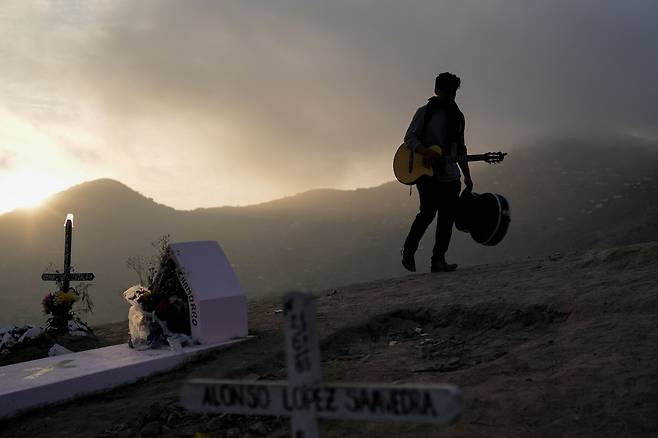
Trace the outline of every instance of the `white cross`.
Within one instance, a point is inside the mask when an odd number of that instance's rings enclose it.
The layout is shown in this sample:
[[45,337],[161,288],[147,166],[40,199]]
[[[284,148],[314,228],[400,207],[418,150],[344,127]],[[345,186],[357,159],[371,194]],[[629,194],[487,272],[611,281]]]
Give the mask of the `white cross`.
[[292,293],[287,297],[284,308],[284,323],[288,382],[239,382],[227,380],[195,379],[185,382],[181,395],[181,404],[191,411],[270,416],[291,416],[292,438],[319,438],[317,418],[346,419],[368,421],[404,421],[430,423],[446,425],[455,422],[463,410],[462,392],[457,386],[449,384],[396,385],[384,384],[321,384],[319,341],[316,328],[316,306],[314,297],[308,294]]
[[44,273],[41,277],[43,281],[54,281],[60,284],[61,291],[68,292],[70,288],[70,281],[93,281],[95,277],[93,273],[72,273],[71,261],[73,218],[73,214],[69,213],[66,218],[65,225],[65,246],[64,269],[64,273]]

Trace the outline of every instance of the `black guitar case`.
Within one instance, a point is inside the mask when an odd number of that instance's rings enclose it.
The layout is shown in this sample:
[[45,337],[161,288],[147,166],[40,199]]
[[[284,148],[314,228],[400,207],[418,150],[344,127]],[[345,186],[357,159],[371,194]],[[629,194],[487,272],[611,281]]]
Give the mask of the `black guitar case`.
[[479,194],[464,190],[459,199],[455,225],[458,230],[469,233],[476,242],[488,246],[498,245],[506,235],[510,222],[510,211],[509,204],[506,198],[500,194],[490,193]]

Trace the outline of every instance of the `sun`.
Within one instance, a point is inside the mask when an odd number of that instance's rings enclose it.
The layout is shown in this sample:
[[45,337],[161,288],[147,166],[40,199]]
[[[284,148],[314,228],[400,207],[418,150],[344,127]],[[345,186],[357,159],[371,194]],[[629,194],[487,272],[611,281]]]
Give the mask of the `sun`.
[[22,169],[6,173],[0,176],[0,192],[2,195],[0,198],[0,214],[5,213],[18,208],[23,208],[36,207],[40,205],[50,196],[63,188],[62,181],[57,180],[55,177],[30,169]]

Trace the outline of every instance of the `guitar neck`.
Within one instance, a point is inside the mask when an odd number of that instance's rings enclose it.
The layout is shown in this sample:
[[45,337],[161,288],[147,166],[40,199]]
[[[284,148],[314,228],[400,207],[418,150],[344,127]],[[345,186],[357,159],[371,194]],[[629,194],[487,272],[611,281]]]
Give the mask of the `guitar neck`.
[[485,155],[483,154],[475,154],[473,155],[462,155],[442,157],[444,161],[451,162],[461,162],[480,161],[484,161],[485,159]]

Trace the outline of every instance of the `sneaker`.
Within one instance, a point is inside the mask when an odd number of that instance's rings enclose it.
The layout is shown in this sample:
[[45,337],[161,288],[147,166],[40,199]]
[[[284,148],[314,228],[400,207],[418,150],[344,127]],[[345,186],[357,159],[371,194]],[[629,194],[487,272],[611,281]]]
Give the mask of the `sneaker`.
[[411,272],[416,272],[416,267],[415,262],[414,255],[405,254],[404,249],[401,249],[401,252],[402,258],[401,262],[405,269],[406,269]]
[[438,272],[451,272],[456,270],[458,266],[457,264],[450,264],[445,262],[441,262],[441,263],[432,264],[431,268],[431,272],[435,273]]

